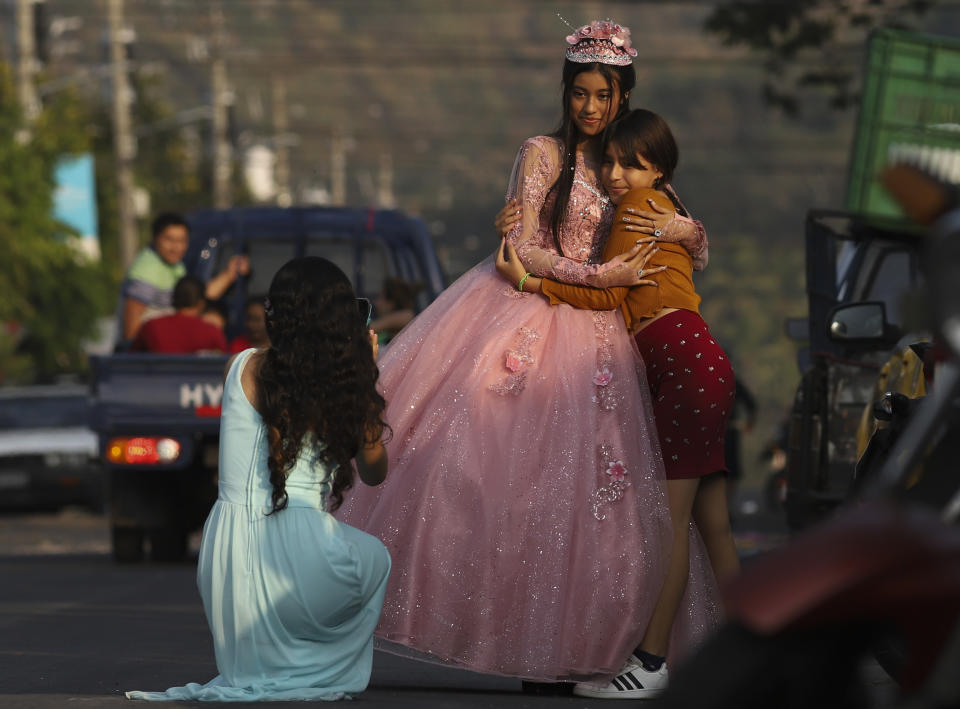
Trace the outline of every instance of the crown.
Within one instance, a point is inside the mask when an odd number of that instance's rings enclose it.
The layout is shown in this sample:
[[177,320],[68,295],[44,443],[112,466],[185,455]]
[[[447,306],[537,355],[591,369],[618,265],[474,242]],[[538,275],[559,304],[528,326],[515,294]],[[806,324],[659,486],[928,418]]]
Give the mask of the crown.
[[620,66],[629,65],[637,54],[637,50],[632,47],[629,29],[609,20],[594,21],[577,29],[573,34],[566,37],[566,41],[571,45],[566,51],[566,59],[578,63],[601,63]]

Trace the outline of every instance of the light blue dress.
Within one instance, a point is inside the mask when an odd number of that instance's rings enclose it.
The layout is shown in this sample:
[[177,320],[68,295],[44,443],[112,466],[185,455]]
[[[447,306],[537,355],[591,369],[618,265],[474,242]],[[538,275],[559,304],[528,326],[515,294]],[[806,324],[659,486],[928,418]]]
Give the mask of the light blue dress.
[[214,644],[219,675],[205,685],[193,683],[159,692],[127,691],[130,699],[236,701],[291,700],[337,700],[366,689],[372,667],[373,633],[380,617],[391,557],[379,539],[338,521],[323,509],[329,486],[329,471],[303,452],[285,482],[289,501],[286,508],[270,516],[272,487],[268,477],[266,432],[264,423],[243,392],[240,377],[253,349],[240,353],[228,373],[224,388],[220,443],[219,496],[204,525],[198,570],[198,584]]

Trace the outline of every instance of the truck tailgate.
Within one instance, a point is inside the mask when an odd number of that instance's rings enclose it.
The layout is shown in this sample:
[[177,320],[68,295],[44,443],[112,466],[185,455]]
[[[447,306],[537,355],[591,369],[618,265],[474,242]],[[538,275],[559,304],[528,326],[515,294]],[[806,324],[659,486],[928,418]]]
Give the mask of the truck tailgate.
[[122,354],[90,359],[93,372],[92,395],[94,404],[91,427],[100,432],[121,433],[143,433],[160,429],[167,435],[178,433],[213,433],[218,432],[224,369],[228,355],[174,355]]

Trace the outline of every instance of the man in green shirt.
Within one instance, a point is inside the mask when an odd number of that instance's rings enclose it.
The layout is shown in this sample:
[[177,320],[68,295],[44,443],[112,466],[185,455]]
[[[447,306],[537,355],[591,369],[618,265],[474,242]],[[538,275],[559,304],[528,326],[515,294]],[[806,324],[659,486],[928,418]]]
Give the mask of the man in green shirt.
[[[189,226],[181,215],[169,212],[160,214],[153,221],[151,227],[152,241],[135,258],[128,271],[121,287],[120,330],[118,334],[121,342],[128,342],[134,338],[142,322],[158,315],[171,312],[172,294],[176,282],[187,273],[183,262],[189,243]],[[206,283],[206,297],[209,301],[219,299],[236,280],[238,276],[249,274],[249,260],[246,255],[234,255],[229,261],[225,270]]]

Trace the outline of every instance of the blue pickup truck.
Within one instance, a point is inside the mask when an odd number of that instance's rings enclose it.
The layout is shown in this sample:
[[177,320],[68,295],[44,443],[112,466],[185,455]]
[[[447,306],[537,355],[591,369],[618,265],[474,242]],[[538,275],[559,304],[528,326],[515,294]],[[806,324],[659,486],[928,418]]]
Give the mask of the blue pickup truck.
[[[200,526],[216,495],[220,405],[226,356],[118,354],[92,360],[93,427],[98,436],[100,456],[106,471],[113,554],[117,561],[139,561],[147,555],[160,562],[184,558],[189,534]],[[251,261],[251,275],[238,281],[225,298],[228,308],[228,335],[240,332],[244,302],[249,295],[266,293],[272,276],[283,263],[296,256],[319,255],[334,261],[351,277],[358,295],[374,298],[388,275],[424,283],[418,307],[422,309],[442,291],[445,279],[423,222],[394,211],[336,208],[292,208],[206,210],[190,214],[191,242],[185,262],[189,272],[205,280],[219,271],[233,254],[247,254]]]

